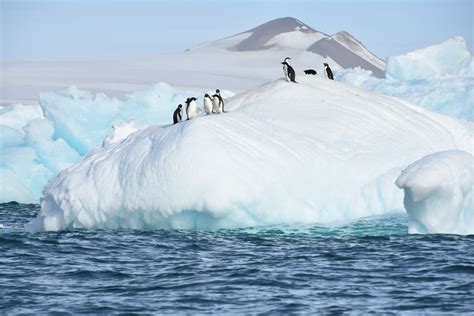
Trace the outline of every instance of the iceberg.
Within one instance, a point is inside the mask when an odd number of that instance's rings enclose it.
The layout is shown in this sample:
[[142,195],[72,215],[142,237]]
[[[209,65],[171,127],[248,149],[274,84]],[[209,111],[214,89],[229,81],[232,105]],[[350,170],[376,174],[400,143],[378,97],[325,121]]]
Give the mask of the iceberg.
[[469,74],[469,68],[472,70],[472,58],[465,41],[463,37],[453,37],[444,42],[411,52],[404,55],[389,57],[386,66],[385,74],[387,79],[395,79],[400,81],[419,80],[431,79],[442,76],[459,76],[465,74],[472,77],[472,72]]
[[336,80],[343,82],[375,92],[401,98],[428,109],[444,114],[469,120],[474,120],[474,82],[473,59],[466,46],[465,40],[461,37],[456,37],[439,44],[422,49],[400,56],[389,57],[386,68],[386,79],[375,78],[372,72],[358,68],[338,70],[334,72]]
[[[110,98],[102,93],[94,94],[88,91],[80,90],[73,86],[63,91],[41,93],[39,106],[26,106],[18,103],[0,109],[0,146],[1,150],[0,171],[2,175],[0,190],[0,203],[14,201],[25,203],[38,203],[43,188],[49,180],[61,171],[79,160],[92,149],[119,141],[133,132],[149,125],[170,123],[172,114],[178,103],[182,102],[194,92],[177,90],[165,83],[159,83],[129,95],[125,100]],[[223,89],[222,93],[226,98],[234,94]]]
[[428,80],[406,81],[399,81],[374,78],[370,71],[363,70],[359,68],[354,69],[344,70],[335,72],[335,79],[342,82],[374,92],[396,97],[406,100],[430,110],[447,115],[472,121],[474,120],[474,110],[472,105],[474,104],[474,77],[463,77],[441,78]]
[[161,228],[210,229],[299,222],[306,223],[332,223],[396,211],[403,211],[403,193],[393,184],[402,170],[411,162],[431,153],[448,150],[461,150],[472,153],[473,123],[444,116],[410,104],[402,100],[373,93],[338,82],[311,76],[299,78],[298,84],[277,80],[231,98],[225,103],[229,113],[199,117],[174,125],[150,124],[129,134],[126,138],[95,148],[80,161],[62,171],[45,186],[40,213],[28,226],[31,231],[79,228]]
[[408,166],[396,180],[396,185],[405,191],[404,203],[409,219],[409,233],[439,233],[462,234],[474,234],[474,159],[471,154],[461,151],[444,151],[428,155]]

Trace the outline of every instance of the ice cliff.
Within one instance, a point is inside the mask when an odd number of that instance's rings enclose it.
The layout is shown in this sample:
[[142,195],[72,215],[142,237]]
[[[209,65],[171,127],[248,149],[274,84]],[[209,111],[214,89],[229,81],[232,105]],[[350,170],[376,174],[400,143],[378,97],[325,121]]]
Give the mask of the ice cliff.
[[409,233],[442,233],[465,234],[474,234],[474,159],[471,154],[460,151],[445,151],[426,156],[410,165],[401,174],[396,181],[397,186],[404,190],[404,204],[409,217]]

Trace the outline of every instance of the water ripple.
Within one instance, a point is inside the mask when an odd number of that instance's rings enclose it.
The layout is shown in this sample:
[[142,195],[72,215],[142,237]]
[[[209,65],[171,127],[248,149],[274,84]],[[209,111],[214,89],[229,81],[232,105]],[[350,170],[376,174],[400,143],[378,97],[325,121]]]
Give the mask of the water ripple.
[[309,225],[281,225],[209,232],[197,231],[78,230],[55,233],[28,234],[21,227],[39,211],[36,205],[4,204],[0,206],[0,221],[6,228],[0,229],[0,309],[2,314],[33,314],[56,313],[60,314],[139,313],[199,314],[204,313],[227,314],[357,313],[434,313],[468,314],[474,312],[474,246],[474,236],[434,235],[406,235],[406,217],[402,214],[395,214],[332,227]]

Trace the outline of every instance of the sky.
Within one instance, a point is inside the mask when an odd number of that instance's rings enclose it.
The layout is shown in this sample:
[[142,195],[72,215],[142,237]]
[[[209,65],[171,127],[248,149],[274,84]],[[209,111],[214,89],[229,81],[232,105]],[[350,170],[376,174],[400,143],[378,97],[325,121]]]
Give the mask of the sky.
[[340,0],[308,1],[298,0],[262,1],[236,0],[220,1],[202,0],[198,1],[162,0],[158,1],[144,0],[1,0],[1,58],[5,60],[79,59],[128,57],[160,53],[181,51],[203,42],[214,40],[239,33],[276,18],[288,16],[295,17],[317,30],[330,34],[344,30],[350,32],[375,54],[382,58],[407,52],[443,41],[455,35],[463,36],[473,52],[473,0]]

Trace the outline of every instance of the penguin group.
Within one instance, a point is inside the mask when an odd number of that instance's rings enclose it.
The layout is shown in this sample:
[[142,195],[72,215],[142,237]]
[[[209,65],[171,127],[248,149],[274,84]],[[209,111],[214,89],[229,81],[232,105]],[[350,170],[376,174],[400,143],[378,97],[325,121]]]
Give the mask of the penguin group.
[[[221,94],[219,89],[216,89],[216,93],[212,97],[206,93],[203,100],[203,108],[206,115],[215,114],[225,113],[224,104],[224,100]],[[185,102],[186,106],[185,110],[187,119],[188,120],[192,119],[197,116],[198,108],[196,103],[197,99],[196,97],[188,97]],[[182,121],[182,109],[183,105],[179,104],[173,114],[173,124],[176,124]]]
[[[220,90],[216,88],[216,93],[211,96],[206,93],[203,100],[203,108],[206,115],[225,113],[224,106],[224,100],[221,95]],[[192,119],[197,116],[198,108],[196,103],[197,99],[196,97],[188,97],[185,102],[186,106],[185,111],[188,120]],[[297,83],[296,78],[295,71],[289,63],[290,57],[286,57],[283,62],[281,62],[284,74],[287,81]],[[176,124],[182,121],[182,109],[183,105],[179,104],[173,114],[173,124]],[[326,77],[331,80],[334,80],[333,74],[331,69],[327,63],[324,63]],[[315,75],[318,73],[313,69],[308,69],[303,71],[307,75]]]
[[[292,82],[297,83],[295,79],[295,72],[293,68],[288,62],[288,61],[292,59],[290,57],[286,57],[283,62],[280,63],[283,65],[283,70],[285,77],[288,82]],[[334,80],[333,74],[331,69],[327,63],[324,63],[325,70],[325,74],[328,79],[333,80]],[[312,69],[307,69],[303,72],[307,75],[315,75],[317,74],[316,70]]]

